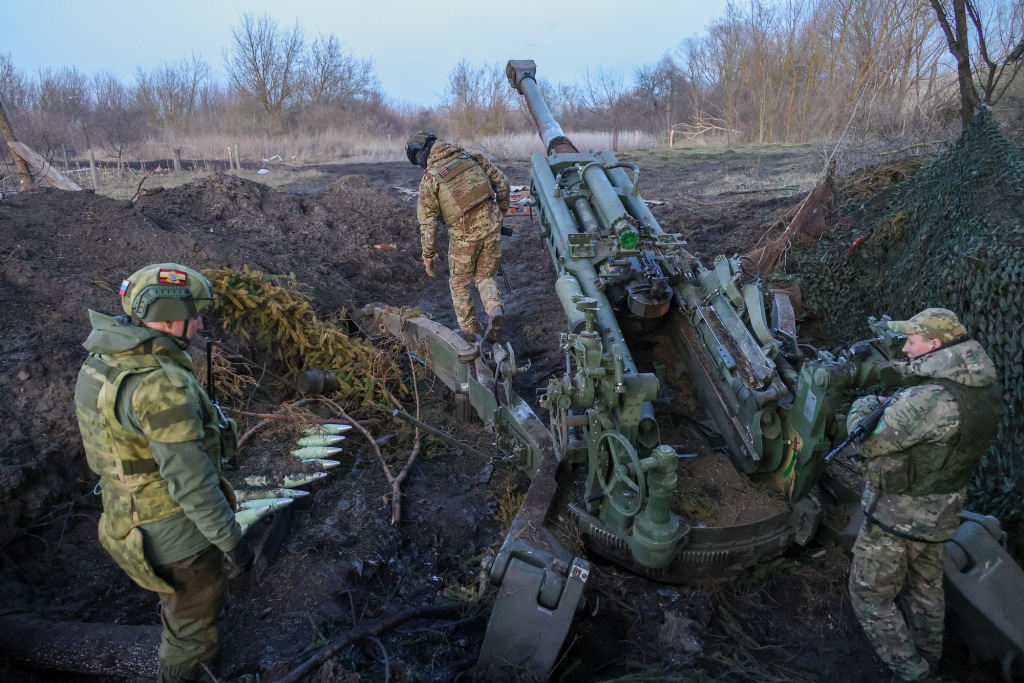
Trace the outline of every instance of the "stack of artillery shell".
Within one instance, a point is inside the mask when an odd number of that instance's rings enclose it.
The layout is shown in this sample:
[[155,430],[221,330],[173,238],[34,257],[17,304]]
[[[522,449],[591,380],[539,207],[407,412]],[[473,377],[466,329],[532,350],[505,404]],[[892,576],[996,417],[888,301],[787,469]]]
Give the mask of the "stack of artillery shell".
[[245,531],[258,520],[291,504],[295,499],[309,494],[297,488],[327,476],[327,470],[339,466],[341,462],[330,458],[342,452],[342,448],[338,445],[346,438],[341,434],[352,427],[344,424],[327,424],[313,426],[306,429],[306,435],[297,440],[298,449],[291,451],[291,455],[298,459],[298,464],[288,467],[292,471],[281,479],[265,475],[247,476],[244,481],[247,488],[236,490],[236,497],[239,502],[236,519]]

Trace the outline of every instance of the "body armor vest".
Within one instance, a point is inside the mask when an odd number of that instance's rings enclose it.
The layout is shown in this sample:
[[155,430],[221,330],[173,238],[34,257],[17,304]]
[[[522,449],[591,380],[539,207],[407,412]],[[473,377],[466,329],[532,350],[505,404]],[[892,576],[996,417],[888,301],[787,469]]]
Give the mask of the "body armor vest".
[[468,153],[460,152],[452,159],[435,170],[439,181],[438,188],[439,202],[444,220],[449,226],[454,225],[474,208],[484,202],[493,199],[493,189],[489,179],[484,171]]
[[[151,354],[139,354],[118,358],[90,356],[83,367],[76,390],[76,409],[89,467],[99,475],[104,509],[112,535],[123,536],[130,528],[171,517],[180,512],[182,507],[169,495],[166,482],[161,476],[145,436],[121,424],[116,417],[117,399],[126,380],[133,375],[153,372],[163,367],[177,384],[196,383],[190,372],[168,360]],[[218,472],[223,446],[229,446],[234,436],[230,428],[222,430],[217,419],[219,413],[201,388],[193,392],[200,400],[203,422],[203,447]],[[165,415],[167,421],[194,419],[194,407],[182,406],[181,415]]]
[[1002,393],[997,381],[982,387],[970,387],[948,380],[938,379],[927,382],[943,387],[955,397],[960,411],[959,428],[955,439],[948,444],[924,443],[914,445],[897,455],[877,459],[877,468],[873,459],[866,462],[865,478],[887,493],[918,496],[956,492],[965,486],[973,469],[995,436],[1001,416]]

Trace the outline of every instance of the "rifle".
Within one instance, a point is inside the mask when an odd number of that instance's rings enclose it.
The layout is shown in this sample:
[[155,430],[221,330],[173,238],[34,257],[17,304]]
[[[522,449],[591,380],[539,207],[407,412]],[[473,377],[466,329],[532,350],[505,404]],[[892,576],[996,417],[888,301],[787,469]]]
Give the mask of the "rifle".
[[858,445],[864,441],[877,425],[886,409],[899,394],[903,390],[898,390],[883,402],[879,403],[869,414],[859,421],[849,433],[846,439],[825,456],[825,463],[829,463],[843,450],[851,444]]
[[207,382],[207,394],[217,413],[218,425],[222,430],[229,428],[229,423],[221,407],[216,399],[216,389],[213,366],[213,358],[212,349],[215,342],[207,337],[206,339]]
[[[502,278],[504,285],[507,294],[512,295],[512,290],[502,264],[499,260],[499,264],[497,272]],[[500,226],[500,236],[511,236],[513,233],[513,228],[502,223]]]
[[512,295],[512,290],[507,277],[505,273],[503,268],[503,264],[499,263],[497,274],[501,276],[507,294]]

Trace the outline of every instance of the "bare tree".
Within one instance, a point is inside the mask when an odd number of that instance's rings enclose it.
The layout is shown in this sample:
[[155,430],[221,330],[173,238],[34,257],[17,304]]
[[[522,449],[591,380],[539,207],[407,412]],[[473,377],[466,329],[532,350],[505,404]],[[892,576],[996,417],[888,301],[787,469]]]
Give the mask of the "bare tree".
[[227,71],[233,84],[248,97],[259,103],[264,112],[277,123],[281,123],[286,109],[298,102],[302,93],[305,38],[298,24],[287,30],[283,29],[268,15],[254,16],[246,13],[240,26],[232,30],[232,41],[225,58]]
[[66,124],[72,129],[77,129],[83,136],[88,156],[92,182],[95,189],[98,185],[95,157],[92,138],[94,119],[94,106],[88,77],[74,67],[66,67],[58,71],[42,70],[39,79],[39,108]]
[[[24,94],[24,79],[14,66],[9,55],[0,55],[0,136],[6,142],[18,142],[8,109],[7,102],[12,100],[23,104],[27,99]],[[34,183],[34,178],[26,161],[17,154],[12,154],[15,165],[25,187],[31,187]],[[4,144],[4,154],[0,156],[6,156],[7,150]]]
[[464,61],[460,61],[449,75],[449,82],[444,94],[443,103],[449,115],[449,125],[453,132],[466,137],[489,135],[506,131],[510,123],[511,114],[515,107],[512,89],[508,87],[503,66],[495,64],[474,68]]
[[145,112],[138,106],[135,96],[119,81],[110,74],[100,74],[94,78],[93,85],[96,106],[95,125],[98,139],[108,153],[116,157],[118,177],[122,177],[124,157],[137,149],[142,142],[145,122]]
[[599,67],[593,74],[587,70],[581,92],[583,97],[584,106],[591,112],[601,117],[612,133],[612,150],[617,153],[619,140],[626,108],[624,99],[628,92],[624,78],[621,74]]
[[310,103],[315,106],[330,105],[344,108],[357,98],[367,96],[378,88],[372,59],[359,60],[349,51],[345,50],[334,34],[318,36],[310,45],[305,63],[306,92]]
[[194,55],[175,64],[161,65],[148,74],[140,68],[136,73],[136,86],[135,90],[139,103],[153,125],[182,134],[188,134],[200,103],[200,96],[204,86],[210,80],[210,68],[207,62]]
[[[1019,16],[1010,32],[1000,35],[1000,45],[990,46],[989,39],[993,32],[987,29],[978,1],[973,0],[929,0],[945,37],[949,51],[956,63],[956,70],[959,87],[961,122],[962,129],[968,128],[976,110],[983,104],[994,104],[1006,90],[1019,72],[1022,65],[1021,59],[1024,54],[1024,33],[1021,29]],[[970,38],[973,29],[975,43],[972,49]],[[994,57],[993,52],[1002,56]]]
[[668,55],[655,64],[642,66],[634,71],[634,94],[640,104],[641,112],[650,120],[645,128],[652,130],[668,131],[676,121],[683,89],[686,82],[682,72]]

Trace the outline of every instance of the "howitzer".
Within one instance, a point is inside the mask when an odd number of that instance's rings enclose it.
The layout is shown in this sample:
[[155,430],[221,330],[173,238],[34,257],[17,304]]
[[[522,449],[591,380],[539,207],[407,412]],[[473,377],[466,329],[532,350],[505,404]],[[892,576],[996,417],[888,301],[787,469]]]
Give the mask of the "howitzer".
[[[498,590],[477,665],[484,671],[512,665],[544,680],[551,673],[584,591],[591,564],[560,539],[556,514],[567,506],[590,552],[654,580],[676,583],[727,578],[812,538],[821,515],[817,484],[831,446],[844,437],[837,411],[847,388],[899,383],[890,363],[902,341],[880,320],[868,319],[876,336],[833,354],[798,344],[794,308],[785,293],[765,290],[754,265],[740,258],[720,256],[707,268],[678,235],[663,230],[639,193],[640,169],[605,152],[580,152],[558,126],[539,91],[533,61],[509,61],[506,71],[510,84],[524,97],[547,151],[530,158],[531,203],[554,271],[554,292],[567,320],[559,341],[566,369],[543,388],[539,403],[547,421],[512,390],[512,379],[530,366],[518,366],[510,343],[485,350],[433,321],[377,307],[363,311],[373,320],[363,327],[370,335],[388,333],[403,340],[455,394],[458,417],[479,416],[495,434],[496,442],[533,480],[499,552],[488,564],[490,581]],[[669,374],[687,378],[707,415],[704,425],[718,433],[737,471],[772,482],[787,504],[755,522],[718,526],[690,525],[672,503],[678,480],[677,427],[661,422],[656,405],[662,387],[655,364],[634,354],[634,347],[646,344],[672,349]]]

